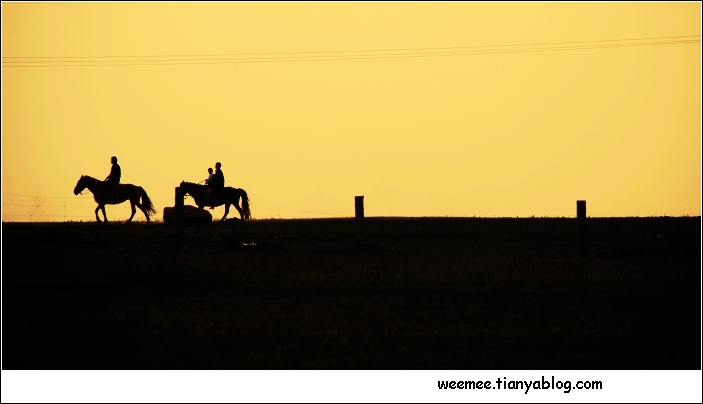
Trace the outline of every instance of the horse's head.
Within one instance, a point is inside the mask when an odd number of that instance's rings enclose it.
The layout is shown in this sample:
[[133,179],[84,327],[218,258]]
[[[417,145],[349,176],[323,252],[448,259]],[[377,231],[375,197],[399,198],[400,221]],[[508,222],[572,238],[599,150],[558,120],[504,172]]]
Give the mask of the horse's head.
[[83,191],[87,186],[86,181],[85,182],[86,176],[82,175],[74,188],[74,195],[77,195]]
[[181,181],[180,186],[181,189],[187,194],[189,194],[194,191],[194,188],[192,183],[185,181]]
[[183,181],[180,183],[180,187],[184,193],[193,197],[194,198],[199,197],[203,194],[205,186],[186,181]]

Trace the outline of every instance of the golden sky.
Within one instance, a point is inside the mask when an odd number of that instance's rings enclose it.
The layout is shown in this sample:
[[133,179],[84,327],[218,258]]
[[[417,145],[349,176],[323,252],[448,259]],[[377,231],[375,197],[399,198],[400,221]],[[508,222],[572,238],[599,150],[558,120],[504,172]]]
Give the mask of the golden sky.
[[[576,216],[576,200],[586,200],[589,216],[701,215],[701,3],[671,3],[167,3],[2,3],[2,220],[91,220],[95,205],[88,195],[74,197],[71,191],[82,174],[104,179],[110,171],[110,156],[118,156],[123,182],[144,186],[161,214],[164,206],[173,206],[174,188],[183,180],[199,182],[219,160],[228,185],[247,190],[254,218],[353,216],[355,195],[364,195],[366,216]],[[110,219],[125,219],[131,211],[127,203],[106,208]],[[223,214],[222,206],[213,211],[215,218]]]

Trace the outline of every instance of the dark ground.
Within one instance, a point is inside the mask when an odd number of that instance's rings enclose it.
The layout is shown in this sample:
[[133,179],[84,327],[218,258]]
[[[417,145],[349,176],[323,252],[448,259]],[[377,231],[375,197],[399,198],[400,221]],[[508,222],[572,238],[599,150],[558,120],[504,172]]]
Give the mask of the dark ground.
[[168,224],[2,223],[2,369],[701,369],[701,218],[588,218],[589,258],[576,258],[576,219],[522,219],[366,218],[366,247],[359,251],[355,246],[353,219],[235,221],[185,229],[185,251],[174,250],[174,228]]

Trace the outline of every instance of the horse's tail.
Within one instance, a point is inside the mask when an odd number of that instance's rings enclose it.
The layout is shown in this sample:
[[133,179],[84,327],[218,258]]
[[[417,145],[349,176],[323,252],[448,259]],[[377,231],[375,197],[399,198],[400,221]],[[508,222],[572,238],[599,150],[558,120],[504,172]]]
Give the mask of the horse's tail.
[[140,193],[141,193],[142,205],[147,213],[154,215],[156,212],[152,202],[148,196],[145,190],[141,187],[139,187]]
[[250,202],[246,192],[242,188],[242,208],[243,212],[244,220],[250,220],[251,218],[250,206]]

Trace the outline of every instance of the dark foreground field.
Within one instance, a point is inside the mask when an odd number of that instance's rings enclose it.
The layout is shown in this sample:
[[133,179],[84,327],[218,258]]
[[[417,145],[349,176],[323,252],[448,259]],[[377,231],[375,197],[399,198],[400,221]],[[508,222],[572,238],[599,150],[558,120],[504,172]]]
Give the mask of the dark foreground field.
[[22,224],[2,223],[2,368],[7,369],[629,369],[701,369],[701,220],[696,218],[666,218],[588,219],[589,258],[576,258],[576,219],[436,219],[366,218],[366,248],[356,249],[353,219],[307,220],[235,221],[185,229],[185,250],[175,251],[173,227],[162,224],[102,225],[95,223]]

